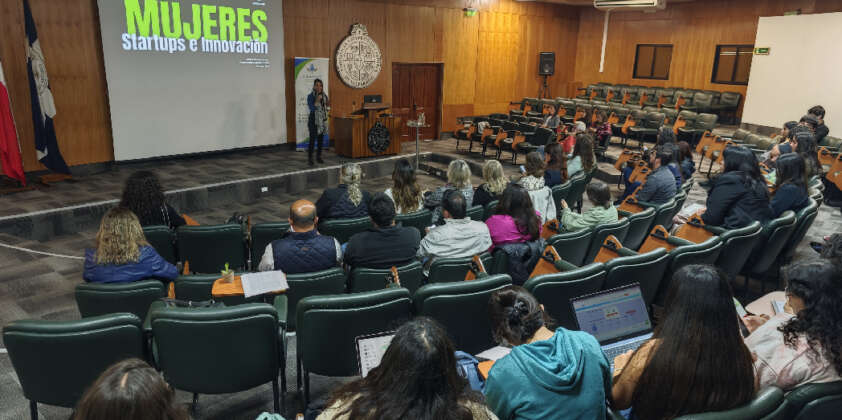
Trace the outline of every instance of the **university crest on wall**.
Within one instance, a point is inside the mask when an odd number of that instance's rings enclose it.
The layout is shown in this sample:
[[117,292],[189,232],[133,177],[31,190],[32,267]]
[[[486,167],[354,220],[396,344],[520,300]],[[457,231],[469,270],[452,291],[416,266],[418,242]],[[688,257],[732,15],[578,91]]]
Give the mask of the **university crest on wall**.
[[358,23],[353,25],[349,36],[342,40],[337,49],[336,56],[336,66],[338,74],[344,83],[354,88],[364,88],[370,85],[375,81],[381,70],[382,60],[381,51],[373,39],[369,37],[366,26]]

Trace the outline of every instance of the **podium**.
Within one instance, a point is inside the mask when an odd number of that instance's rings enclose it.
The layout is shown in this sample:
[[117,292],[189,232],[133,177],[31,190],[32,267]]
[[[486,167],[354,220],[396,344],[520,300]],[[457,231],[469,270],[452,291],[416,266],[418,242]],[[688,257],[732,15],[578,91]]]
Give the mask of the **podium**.
[[[400,117],[390,116],[380,116],[384,111],[390,108],[389,104],[375,103],[364,105],[362,109],[358,110],[347,116],[333,118],[334,124],[333,136],[336,153],[341,156],[354,158],[379,156],[400,154],[401,150],[400,127]],[[378,154],[371,151],[368,146],[368,133],[378,120],[388,129],[390,136],[390,143],[386,150]]]

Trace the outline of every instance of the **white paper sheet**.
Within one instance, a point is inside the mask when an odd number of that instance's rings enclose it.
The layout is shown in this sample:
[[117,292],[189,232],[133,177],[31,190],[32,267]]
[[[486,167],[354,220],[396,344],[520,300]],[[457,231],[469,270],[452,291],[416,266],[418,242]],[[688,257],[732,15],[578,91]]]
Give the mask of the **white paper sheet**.
[[501,346],[497,346],[492,348],[475,355],[476,358],[483,359],[492,360],[496,361],[507,355],[511,352],[511,348]]
[[258,295],[271,292],[287,290],[289,288],[285,274],[281,271],[268,271],[263,272],[243,274],[241,277],[243,287],[244,295],[247,298]]

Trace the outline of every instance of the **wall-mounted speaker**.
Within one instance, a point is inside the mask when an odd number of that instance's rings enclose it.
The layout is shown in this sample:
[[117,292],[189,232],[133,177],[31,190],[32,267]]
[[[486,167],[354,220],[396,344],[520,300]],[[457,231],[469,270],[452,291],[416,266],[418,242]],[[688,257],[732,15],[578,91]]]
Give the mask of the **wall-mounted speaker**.
[[539,52],[539,75],[544,76],[549,76],[554,74],[555,60],[555,52]]

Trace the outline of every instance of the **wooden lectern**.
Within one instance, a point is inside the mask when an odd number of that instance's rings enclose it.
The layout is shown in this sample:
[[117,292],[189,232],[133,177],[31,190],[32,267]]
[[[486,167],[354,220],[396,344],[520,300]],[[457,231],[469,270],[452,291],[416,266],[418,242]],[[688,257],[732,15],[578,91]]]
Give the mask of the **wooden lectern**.
[[[400,125],[401,119],[395,116],[380,116],[383,111],[390,108],[390,104],[374,103],[367,103],[360,109],[347,116],[334,118],[334,126],[333,135],[336,152],[341,156],[355,158],[399,154],[401,150]],[[384,152],[377,154],[371,151],[368,146],[368,133],[378,120],[389,130],[390,138],[389,146]]]

